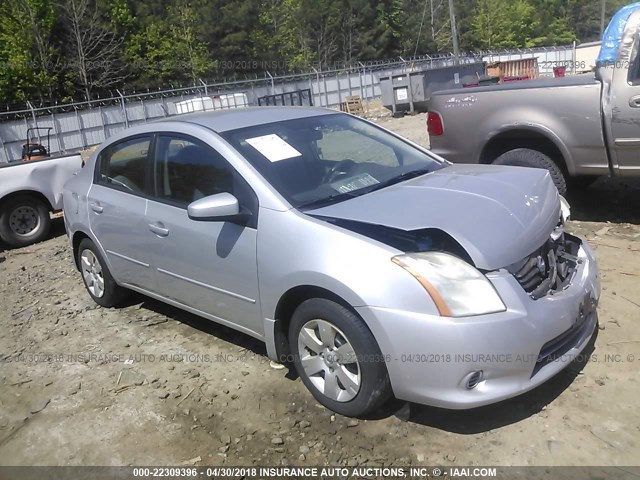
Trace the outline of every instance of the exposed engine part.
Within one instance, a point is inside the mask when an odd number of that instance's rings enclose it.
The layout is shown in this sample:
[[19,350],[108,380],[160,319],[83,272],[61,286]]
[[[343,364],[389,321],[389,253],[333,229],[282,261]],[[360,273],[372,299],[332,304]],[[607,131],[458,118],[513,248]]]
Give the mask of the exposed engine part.
[[580,238],[564,233],[559,226],[552,233],[549,240],[540,248],[524,259],[508,267],[508,271],[512,273],[527,293],[535,300],[563,289],[569,285],[579,262],[577,255],[580,247]]

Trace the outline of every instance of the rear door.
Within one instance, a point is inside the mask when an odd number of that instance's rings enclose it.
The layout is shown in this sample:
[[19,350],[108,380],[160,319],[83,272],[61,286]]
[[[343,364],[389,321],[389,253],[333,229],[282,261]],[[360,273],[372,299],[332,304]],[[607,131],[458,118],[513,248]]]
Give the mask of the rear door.
[[98,160],[94,182],[88,194],[89,216],[92,231],[108,257],[113,276],[118,282],[134,285],[147,290],[152,290],[152,276],[150,271],[149,230],[145,216],[147,200],[146,193],[148,182],[148,164],[153,142],[153,135],[141,135],[118,142],[103,152]]
[[[158,294],[215,317],[221,321],[257,333],[263,332],[259,303],[256,249],[258,203],[256,195],[230,164],[213,148],[191,137],[174,134],[159,134],[155,153],[154,182],[154,194],[149,200],[147,214],[149,248],[152,252]],[[198,221],[190,219],[187,213],[188,204],[203,197],[226,191],[236,196],[242,208],[252,211],[253,216],[246,226],[227,221]]]

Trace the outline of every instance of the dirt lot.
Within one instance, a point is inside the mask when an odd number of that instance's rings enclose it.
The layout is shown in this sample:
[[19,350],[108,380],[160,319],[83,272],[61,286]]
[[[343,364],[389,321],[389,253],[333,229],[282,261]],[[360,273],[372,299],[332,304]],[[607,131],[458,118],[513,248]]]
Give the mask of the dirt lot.
[[[0,251],[0,465],[80,465],[177,464],[218,465],[285,464],[568,465],[635,465],[640,457],[640,382],[637,374],[640,362],[640,182],[604,180],[571,199],[574,220],[569,229],[589,238],[596,249],[602,272],[603,293],[599,309],[600,329],[588,362],[575,363],[544,386],[508,402],[471,411],[457,412],[395,402],[374,418],[355,420],[336,416],[316,403],[292,373],[269,364],[263,345],[245,336],[138,295],[123,309],[103,309],[92,303],[75,271],[61,220],[57,220],[50,240],[27,248]],[[378,118],[381,124],[426,145],[424,126],[424,115],[400,119]]]

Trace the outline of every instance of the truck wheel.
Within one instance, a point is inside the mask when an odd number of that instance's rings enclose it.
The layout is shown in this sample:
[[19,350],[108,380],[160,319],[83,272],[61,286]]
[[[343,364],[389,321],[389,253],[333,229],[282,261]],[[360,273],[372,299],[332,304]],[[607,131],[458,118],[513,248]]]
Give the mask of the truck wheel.
[[6,243],[12,247],[21,247],[35,243],[44,240],[48,235],[51,221],[48,206],[41,200],[36,197],[29,195],[19,195],[8,200],[0,206],[0,236]]
[[305,301],[295,310],[289,329],[289,343],[294,365],[303,382],[318,402],[337,413],[347,416],[358,416],[373,412],[384,404],[391,395],[391,388],[384,359],[374,337],[366,325],[355,313],[331,300],[317,298]]
[[512,150],[505,153],[498,157],[493,163],[496,165],[507,165],[545,169],[549,171],[553,181],[561,195],[565,195],[567,190],[567,185],[565,177],[562,171],[556,163],[548,156],[536,150],[530,149],[522,148]]

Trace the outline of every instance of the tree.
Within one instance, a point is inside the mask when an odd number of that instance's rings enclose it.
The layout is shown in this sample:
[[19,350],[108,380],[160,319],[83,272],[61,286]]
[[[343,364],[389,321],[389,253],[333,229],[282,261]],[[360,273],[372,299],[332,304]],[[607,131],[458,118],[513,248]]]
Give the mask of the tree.
[[46,99],[52,100],[54,90],[58,80],[58,55],[52,36],[56,17],[53,3],[48,0],[16,0],[0,4],[0,59],[4,68],[0,69],[0,95],[11,102],[37,98],[42,102]]
[[483,49],[503,49],[521,47],[532,47],[541,45],[543,42],[541,38],[536,36],[539,24],[538,17],[534,7],[525,0],[478,0],[475,17],[471,24],[473,35],[473,46]]
[[[600,1],[567,0],[566,15],[567,24],[572,28],[580,42],[586,42],[600,40],[600,11],[601,5]],[[607,0],[606,5],[607,9],[605,17],[607,23],[615,12],[630,2],[627,0]]]
[[165,14],[155,18],[143,29],[131,35],[126,48],[126,55],[132,65],[135,79],[129,85],[135,88],[163,87],[184,83],[196,84],[202,76],[214,70],[215,63],[205,43],[199,38],[197,30],[199,20],[195,8],[185,0],[176,0],[174,3],[167,5]]
[[[244,74],[280,73],[284,70],[307,70],[395,57],[452,52],[452,40],[447,0],[143,0],[0,0],[0,98],[10,103],[23,103],[27,100],[44,102],[69,99],[79,92],[88,99],[107,94],[114,88],[137,89],[160,88]],[[596,40],[600,37],[600,1],[594,0],[454,0],[460,47],[464,51],[559,45]],[[629,0],[607,0],[606,20]]]
[[67,55],[70,61],[70,69],[74,82],[84,95],[87,100],[91,100],[94,91],[122,84],[126,77],[124,65],[120,62],[121,46],[121,40],[104,20],[96,2],[92,0],[68,0],[63,4],[64,14],[64,21],[68,42],[68,48]]

